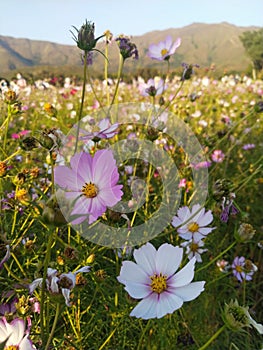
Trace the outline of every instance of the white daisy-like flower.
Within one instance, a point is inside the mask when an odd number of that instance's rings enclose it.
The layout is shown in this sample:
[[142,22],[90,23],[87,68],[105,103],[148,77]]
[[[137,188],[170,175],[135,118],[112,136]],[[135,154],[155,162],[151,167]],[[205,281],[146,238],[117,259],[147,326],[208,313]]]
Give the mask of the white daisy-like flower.
[[210,227],[204,227],[210,224],[213,220],[213,216],[210,209],[205,213],[205,208],[201,208],[201,204],[194,204],[191,210],[187,206],[179,208],[177,212],[177,216],[174,216],[172,220],[172,225],[176,228],[178,233],[180,237],[186,240],[193,240],[196,242],[206,237],[211,231],[215,229]]
[[128,261],[123,261],[120,274],[117,278],[119,282],[125,285],[125,289],[133,299],[142,299],[132,311],[130,315],[139,318],[147,319],[156,318],[161,318],[167,314],[172,313],[183,305],[184,302],[192,300],[199,296],[204,289],[205,281],[191,282],[194,277],[194,269],[196,260],[194,256],[178,273],[177,271],[181,263],[183,256],[183,248],[177,247],[166,243],[160,246],[157,251],[150,242],[138,249],[134,250],[133,256],[136,262]]
[[[56,269],[48,268],[47,273],[46,286],[48,291],[52,294],[59,294],[61,293],[64,297],[66,305],[70,307],[71,305],[70,298],[70,294],[71,290],[75,287],[76,283],[76,274],[83,272],[90,272],[90,266],[85,266],[74,272],[70,272],[61,274],[60,275]],[[42,285],[43,278],[38,278],[32,282],[29,286],[29,293],[32,294],[36,288]]]
[[186,253],[188,257],[189,261],[190,260],[194,257],[195,257],[197,262],[202,262],[201,254],[207,251],[207,249],[202,249],[203,245],[204,247],[204,243],[201,239],[197,242],[196,242],[192,240],[190,241],[186,241],[180,244],[180,246],[186,248]]
[[33,345],[31,341],[28,337],[30,335],[26,334],[25,336],[25,321],[22,319],[17,318],[12,321],[9,324],[4,316],[0,321],[0,345],[3,344],[5,345],[4,349],[8,349],[25,350],[34,350],[36,349]]

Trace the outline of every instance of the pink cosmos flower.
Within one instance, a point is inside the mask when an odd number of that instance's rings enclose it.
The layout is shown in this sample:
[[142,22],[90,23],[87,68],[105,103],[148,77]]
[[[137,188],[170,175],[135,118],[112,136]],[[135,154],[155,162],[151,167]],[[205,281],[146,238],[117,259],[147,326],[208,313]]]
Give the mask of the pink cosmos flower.
[[216,228],[204,227],[210,224],[213,220],[213,216],[210,209],[206,213],[204,208],[201,209],[201,204],[194,204],[191,210],[186,206],[179,208],[177,212],[177,216],[173,216],[172,225],[177,228],[177,233],[178,231],[180,237],[186,240],[193,240],[196,242],[198,242],[210,233],[210,232]]
[[223,162],[223,161],[225,157],[224,153],[220,150],[216,150],[212,153],[211,157],[214,162],[219,163]]
[[117,185],[119,178],[118,170],[112,151],[108,150],[98,150],[93,157],[89,154],[84,152],[76,153],[70,160],[70,167],[64,166],[57,166],[54,171],[55,183],[63,189],[65,190],[65,196],[74,202],[74,207],[71,213],[71,216],[76,216],[70,221],[74,224],[79,224],[88,219],[90,224],[93,222],[106,211],[107,207],[111,207],[121,200],[123,192],[121,191],[122,185]]
[[33,345],[31,341],[28,337],[28,334],[25,335],[25,321],[22,319],[17,318],[12,321],[9,324],[4,316],[0,321],[0,344],[4,343],[5,345],[4,349],[30,350],[34,350],[36,349]]
[[170,56],[174,54],[176,50],[181,44],[181,40],[179,37],[173,44],[171,36],[167,36],[165,40],[160,42],[157,44],[151,44],[149,47],[148,56],[153,59],[161,61],[165,60],[169,60]]
[[117,278],[119,282],[125,285],[125,289],[133,299],[142,299],[132,311],[130,315],[139,318],[147,319],[156,318],[161,318],[167,314],[172,313],[183,305],[184,302],[192,300],[199,296],[204,289],[205,281],[191,282],[194,277],[194,270],[196,259],[192,258],[180,271],[176,273],[181,263],[183,256],[183,248],[177,247],[166,243],[160,246],[157,251],[150,242],[138,249],[134,250],[133,256],[136,262],[128,261],[123,261],[120,274]]

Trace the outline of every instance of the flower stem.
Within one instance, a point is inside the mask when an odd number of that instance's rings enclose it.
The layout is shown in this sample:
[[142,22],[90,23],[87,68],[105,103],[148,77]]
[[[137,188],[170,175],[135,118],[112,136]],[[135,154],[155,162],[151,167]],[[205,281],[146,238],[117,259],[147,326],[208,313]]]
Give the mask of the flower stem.
[[87,57],[88,53],[86,50],[84,53],[84,63],[83,80],[83,85],[82,90],[81,103],[78,116],[77,123],[77,128],[76,137],[75,148],[74,153],[76,153],[78,145],[79,135],[80,122],[82,115],[84,103],[85,95],[86,84],[87,66]]
[[124,64],[124,60],[122,55],[120,55],[119,65],[118,72],[117,81],[113,97],[111,102],[110,105],[108,112],[109,113],[113,104],[114,104],[116,98],[118,94],[119,89],[119,85],[122,74]]
[[107,108],[110,104],[110,97],[109,93],[108,78],[108,45],[106,41],[105,51],[105,55],[106,59],[105,58],[104,73],[104,77],[106,85],[106,94],[107,104]]
[[50,260],[51,248],[54,241],[54,236],[52,230],[50,230],[49,235],[49,237],[46,250],[46,256],[45,256],[43,269],[44,269],[43,273],[43,277],[42,281],[41,290],[40,310],[40,320],[41,334],[41,338],[44,345],[45,343],[45,338],[46,334],[45,329],[44,308],[45,296],[45,292],[47,273],[48,265]]
[[11,105],[9,103],[8,105],[8,109],[6,123],[5,131],[4,136],[3,149],[5,152],[7,140],[7,136],[9,125],[10,120],[12,115]]
[[55,330],[59,315],[60,315],[60,305],[61,304],[57,303],[56,310],[55,319],[54,317],[52,328],[47,341],[45,348],[45,350],[48,350],[49,346],[54,334]]
[[223,325],[208,341],[202,346],[197,350],[205,350],[219,335],[225,330],[226,326],[227,325]]

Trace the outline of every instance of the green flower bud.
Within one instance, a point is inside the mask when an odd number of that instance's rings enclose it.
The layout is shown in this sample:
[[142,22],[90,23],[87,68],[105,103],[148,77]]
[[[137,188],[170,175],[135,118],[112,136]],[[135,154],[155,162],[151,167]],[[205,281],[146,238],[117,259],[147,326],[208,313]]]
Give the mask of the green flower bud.
[[229,304],[225,304],[225,306],[224,311],[222,316],[225,323],[227,327],[233,331],[242,331],[242,328],[246,327],[250,327],[252,326],[261,334],[263,334],[263,327],[262,325],[257,323],[250,315],[248,311],[248,307],[243,307],[239,305],[237,300],[233,301],[232,299]]
[[95,39],[95,35],[94,34],[95,30],[95,26],[94,23],[86,21],[87,22],[83,24],[79,30],[75,27],[73,25],[73,27],[77,32],[77,37],[71,30],[72,36],[73,34],[73,39],[76,43],[78,47],[82,50],[86,52],[89,52],[95,49],[96,44],[98,40],[104,36],[104,35],[101,36]]
[[57,226],[57,227],[65,225],[67,222],[65,218],[62,213],[58,204],[57,197],[58,193],[62,193],[62,191],[57,191],[57,193],[52,195],[49,200],[45,203],[44,208],[42,213],[42,217],[44,222],[49,225]]
[[30,136],[28,137],[23,138],[25,139],[21,139],[20,146],[23,150],[28,151],[34,150],[33,149],[38,147],[38,142],[36,138]]

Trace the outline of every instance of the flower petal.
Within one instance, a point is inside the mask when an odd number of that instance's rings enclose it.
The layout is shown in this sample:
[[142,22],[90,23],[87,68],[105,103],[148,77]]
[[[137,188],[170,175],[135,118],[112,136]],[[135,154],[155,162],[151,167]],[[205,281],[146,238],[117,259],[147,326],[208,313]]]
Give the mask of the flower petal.
[[113,155],[112,151],[108,150],[100,150],[95,153],[93,160],[93,180],[96,185],[100,188],[105,186],[107,184],[111,184],[111,181],[112,177],[116,176],[116,171],[115,173],[116,166],[116,162],[114,158],[113,159]]
[[65,166],[56,166],[54,170],[54,180],[57,185],[66,190],[80,191],[83,185],[84,185],[83,181],[78,175],[75,171]]
[[159,275],[161,273],[166,276],[169,277],[175,273],[180,265],[183,255],[183,248],[173,246],[173,245],[166,243],[160,246],[156,254],[156,271]]
[[185,301],[190,301],[194,299],[199,296],[202,291],[204,291],[204,287],[205,281],[200,281],[196,282],[193,282],[187,285],[180,287],[175,288],[173,289],[173,293],[178,297],[182,299],[185,303]]
[[150,294],[152,293],[151,287],[149,285],[140,283],[132,282],[130,281],[126,283],[125,289],[129,294],[132,298],[139,299],[145,298],[146,297]]
[[92,167],[93,159],[91,155],[85,152],[79,152],[81,153],[77,153],[71,158],[70,163],[73,170],[77,172],[78,176],[83,180],[82,185],[82,186],[86,183],[92,182],[93,178],[92,177]]
[[186,206],[179,208],[177,212],[177,214],[178,218],[182,221],[180,222],[183,223],[191,216],[189,208]]
[[65,288],[62,288],[61,290],[63,297],[64,295],[65,302],[68,307],[71,307],[70,296],[70,290]]
[[174,294],[169,292],[164,292],[160,294],[158,303],[157,304],[157,318],[160,318],[167,314],[173,313],[174,311],[178,309],[183,305],[183,299]]
[[28,289],[29,287],[29,294],[32,294],[37,287],[41,286],[43,279],[44,278],[39,278],[35,280],[29,285]]
[[140,267],[140,268],[144,270],[149,277],[156,273],[156,265],[155,261],[156,257],[156,250],[154,246],[150,243],[149,242],[144,245],[138,249],[135,249],[133,255],[135,260]]
[[158,301],[158,297],[156,293],[153,293],[138,303],[136,307],[134,308],[130,314],[130,316],[133,316],[139,318],[147,319],[156,318],[157,314],[157,311],[156,306]]
[[151,282],[150,278],[142,268],[142,267],[130,261],[124,261],[122,264],[121,271],[120,269],[120,274],[117,278],[119,282],[124,284],[127,285],[129,281],[145,285],[146,284],[150,284]]
[[19,346],[19,350],[34,350],[37,348],[33,347],[31,340],[28,339],[28,335],[26,335],[20,343]]
[[205,226],[209,224],[213,221],[213,216],[211,210],[208,210],[206,213],[198,218],[198,222],[199,226]]
[[167,281],[169,285],[169,287],[181,287],[186,285],[190,283],[192,280],[194,276],[194,269],[196,260],[194,256],[182,269],[169,279]]

